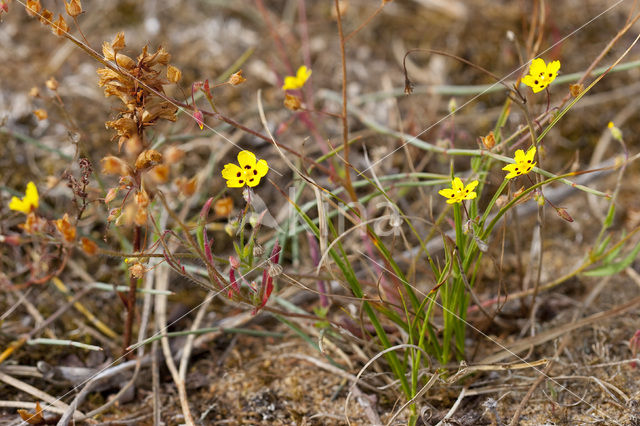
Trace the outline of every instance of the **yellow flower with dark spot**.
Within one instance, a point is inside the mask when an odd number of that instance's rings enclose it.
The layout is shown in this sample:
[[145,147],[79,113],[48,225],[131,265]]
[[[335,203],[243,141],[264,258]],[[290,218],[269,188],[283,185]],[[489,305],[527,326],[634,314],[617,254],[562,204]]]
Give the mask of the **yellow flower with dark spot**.
[[515,152],[514,161],[516,163],[507,165],[501,169],[509,172],[505,177],[505,179],[511,179],[515,177],[529,173],[536,164],[534,161],[536,151],[536,147],[531,147],[525,154],[523,150],[520,149]]
[[227,181],[227,186],[231,188],[239,188],[244,186],[255,187],[260,183],[261,178],[265,176],[269,169],[267,162],[263,159],[257,161],[256,156],[250,151],[244,150],[237,155],[239,166],[231,163],[226,164],[222,171],[222,175]]
[[537,93],[545,89],[557,76],[557,74],[561,66],[560,61],[556,60],[547,65],[542,58],[536,58],[531,63],[529,70],[529,74],[522,78],[522,83],[532,88],[533,92]]
[[24,198],[20,199],[14,196],[11,200],[9,205],[9,209],[21,212],[25,214],[29,214],[33,210],[38,208],[39,198],[37,188],[34,183],[30,181],[27,185]]
[[448,198],[447,203],[449,204],[453,204],[461,202],[464,200],[469,200],[477,198],[477,194],[474,190],[477,186],[479,182],[475,180],[471,182],[465,187],[461,179],[456,176],[452,181],[452,188],[443,189],[438,192],[442,197]]
[[299,67],[297,71],[296,76],[286,76],[284,81],[284,85],[282,86],[282,90],[294,90],[302,88],[308,79],[311,75],[312,71],[303,65]]

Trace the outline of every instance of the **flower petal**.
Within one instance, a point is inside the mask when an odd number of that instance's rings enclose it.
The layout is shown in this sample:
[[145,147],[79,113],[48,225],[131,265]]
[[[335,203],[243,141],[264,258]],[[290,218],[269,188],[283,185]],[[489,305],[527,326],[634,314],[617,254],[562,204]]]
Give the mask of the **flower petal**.
[[257,177],[260,178],[266,175],[269,169],[267,162],[263,159],[262,159],[257,162],[255,167],[255,171],[257,171]]
[[456,177],[455,177],[452,182],[452,189],[456,192],[458,193],[464,190],[464,185],[460,178]]
[[561,66],[560,61],[556,60],[550,63],[547,67],[547,75],[552,73],[553,77],[548,77],[552,80],[554,79],[558,72]]
[[238,162],[243,170],[252,169],[256,167],[256,157],[251,151],[243,150],[238,155]]
[[521,171],[518,165],[516,164],[509,164],[501,169],[509,172],[505,177],[505,179],[511,179],[520,175]]
[[302,65],[302,67],[301,65],[297,71],[296,76],[296,77],[300,86],[301,87],[302,87],[311,75],[312,71],[307,68],[306,66]]
[[534,159],[536,151],[536,146],[532,147],[527,151],[525,158],[525,162],[532,163]]
[[11,200],[9,205],[9,209],[27,214],[31,211],[30,210],[25,202],[14,196],[13,196]]
[[547,67],[543,59],[539,58],[535,58],[531,63],[529,70],[529,74],[534,77],[539,77],[542,73],[543,77],[545,75],[547,71]]
[[298,84],[298,80],[296,77],[290,76],[286,76],[284,81],[284,85],[282,86],[282,90],[293,90],[301,88]]
[[449,188],[447,188],[439,191],[437,192],[442,196],[448,198],[454,198],[456,194],[457,193],[453,190]]
[[526,157],[524,152],[522,149],[519,149],[515,152],[514,159],[516,163],[526,162]]
[[478,180],[475,180],[471,182],[466,186],[465,191],[472,191],[478,186],[479,182]]
[[34,183],[31,181],[27,184],[24,201],[34,208],[37,208],[39,204],[39,197],[38,193],[37,188]]
[[248,186],[253,187],[259,185],[261,178],[262,177],[256,176],[252,177],[248,177],[246,183]]
[[227,163],[222,171],[222,177],[228,180],[243,178],[243,171],[238,165],[230,163]]
[[245,183],[244,179],[229,179],[231,180],[227,180],[227,187],[232,188],[239,188],[244,186],[246,182]]

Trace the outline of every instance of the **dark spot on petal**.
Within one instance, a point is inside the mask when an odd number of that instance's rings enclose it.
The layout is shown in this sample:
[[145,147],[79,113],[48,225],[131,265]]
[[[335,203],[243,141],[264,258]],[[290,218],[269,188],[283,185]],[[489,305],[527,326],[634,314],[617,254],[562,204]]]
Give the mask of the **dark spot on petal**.
[[548,74],[550,78],[551,77],[554,75],[551,73]]
[[238,184],[244,184],[244,181],[242,180],[237,181],[240,183]]
[[237,175],[237,177],[241,177],[242,173],[240,172],[238,172]]
[[532,160],[527,160],[527,163],[531,164],[532,162]]
[[248,182],[252,182],[256,179],[252,178],[248,180],[250,181]]
[[538,85],[539,83],[537,79],[536,81],[535,79],[534,84]]
[[258,174],[257,170],[254,169],[253,172],[254,175],[257,175]]
[[249,165],[244,166],[245,169],[251,169],[251,166]]

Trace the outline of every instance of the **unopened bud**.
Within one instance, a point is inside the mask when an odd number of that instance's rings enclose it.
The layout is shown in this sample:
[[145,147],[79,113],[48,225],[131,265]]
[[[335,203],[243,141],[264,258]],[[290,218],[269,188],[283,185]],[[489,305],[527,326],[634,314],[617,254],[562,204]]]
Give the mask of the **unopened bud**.
[[613,122],[608,122],[608,127],[613,138],[617,140],[618,141],[622,142],[623,138],[621,130],[615,126]]
[[573,222],[574,221],[573,219],[568,213],[566,209],[559,207],[561,208],[556,208],[556,213],[563,219],[569,222]]
[[457,110],[457,103],[455,99],[456,98],[452,98],[449,100],[448,107],[450,114],[454,114]]

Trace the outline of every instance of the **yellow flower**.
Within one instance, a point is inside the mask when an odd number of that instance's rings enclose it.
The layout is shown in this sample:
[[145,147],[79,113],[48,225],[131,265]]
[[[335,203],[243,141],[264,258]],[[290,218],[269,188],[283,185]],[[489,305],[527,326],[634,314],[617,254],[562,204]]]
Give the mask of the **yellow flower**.
[[534,160],[536,149],[535,147],[531,147],[526,154],[520,149],[515,152],[514,161],[516,163],[507,165],[501,169],[509,172],[505,177],[505,179],[511,179],[515,177],[529,173],[536,164]]
[[256,161],[256,157],[251,151],[243,150],[238,155],[238,162],[240,166],[230,163],[226,164],[222,171],[222,175],[227,181],[227,186],[231,188],[239,188],[244,186],[245,184],[251,187],[257,186],[260,182],[261,178],[265,176],[269,169],[267,162],[263,159]]
[[297,71],[296,76],[286,76],[284,81],[284,85],[282,86],[282,90],[293,90],[302,88],[308,79],[311,75],[312,71],[303,65],[299,67]]
[[14,196],[11,200],[9,205],[9,209],[21,212],[25,214],[29,214],[34,209],[38,208],[39,197],[37,189],[34,183],[30,181],[27,185],[24,198],[20,199]]
[[532,88],[533,92],[537,93],[545,89],[557,76],[557,74],[561,66],[560,61],[556,60],[548,64],[545,64],[544,60],[540,58],[536,58],[531,63],[529,70],[529,74],[522,79],[522,83]]
[[452,188],[443,189],[438,192],[441,195],[446,198],[448,198],[447,203],[452,204],[462,202],[462,200],[470,200],[476,198],[477,194],[474,190],[478,184],[477,180],[472,181],[465,187],[461,179],[456,177],[452,181]]

